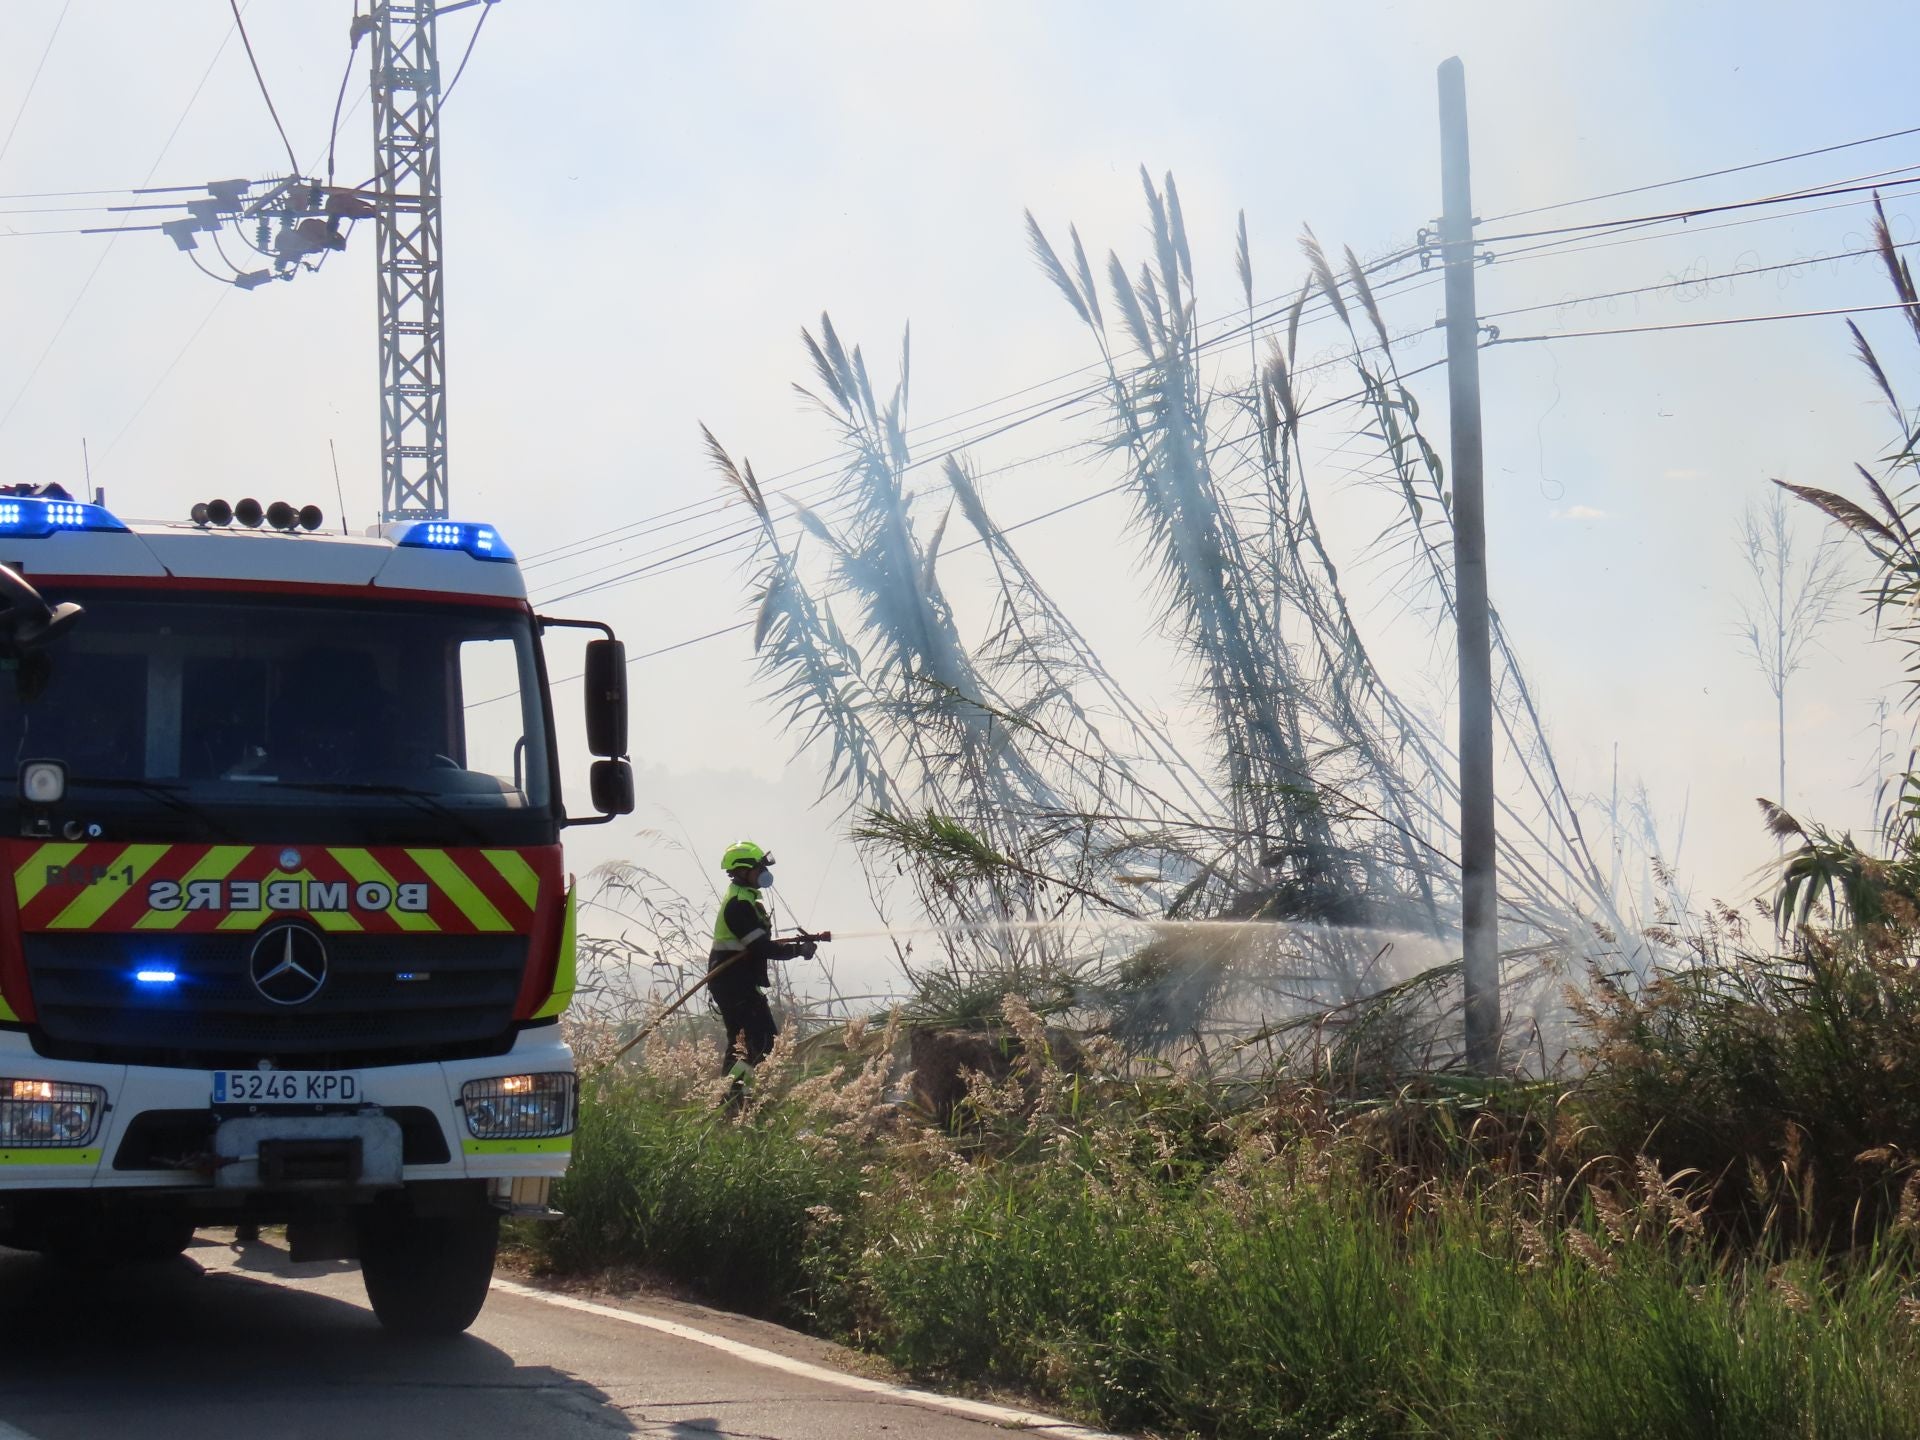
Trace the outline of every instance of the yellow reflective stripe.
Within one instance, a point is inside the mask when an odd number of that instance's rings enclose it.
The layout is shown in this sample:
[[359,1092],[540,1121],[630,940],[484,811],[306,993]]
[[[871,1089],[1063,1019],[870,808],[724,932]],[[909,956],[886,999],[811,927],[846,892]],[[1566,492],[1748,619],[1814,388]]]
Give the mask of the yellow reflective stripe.
[[556,964],[554,986],[550,997],[535,1014],[534,1019],[542,1019],[562,1013],[570,1003],[576,988],[576,951],[577,947],[576,908],[576,894],[574,888],[570,886],[567,898],[562,932]]
[[4,995],[0,995],[0,1022],[17,1022],[20,1018],[5,999]]
[[49,929],[89,929],[110,908],[134,892],[134,888],[158,860],[173,847],[163,844],[136,844],[127,846],[106,867],[110,878],[116,873],[131,867],[133,874],[123,888],[104,881],[88,885],[47,925]]
[[[311,869],[303,869],[294,873],[276,869],[261,880],[261,904],[252,910],[231,910],[216,928],[235,931],[258,928],[274,917],[288,912],[274,910],[266,904],[268,886],[277,882],[292,881],[305,885],[314,879]],[[309,909],[300,911],[303,918],[309,918],[322,929],[331,932],[361,932],[364,927],[349,913],[342,911],[315,911]]]
[[252,847],[241,845],[214,846],[181,877],[180,908],[168,911],[150,909],[135,922],[135,929],[173,929],[182,923],[188,913],[186,907],[186,886],[194,880],[224,880],[251,852]]
[[304,915],[323,930],[334,933],[360,933],[365,928],[355,916],[349,913],[337,911],[319,911],[307,910]]
[[97,1148],[79,1149],[51,1149],[36,1149],[0,1150],[0,1165],[97,1165],[101,1156],[101,1150]]
[[463,1153],[472,1156],[495,1155],[569,1153],[571,1148],[571,1135],[541,1139],[507,1140],[464,1140]]
[[538,877],[531,866],[520,853],[510,850],[484,850],[483,854],[514,890],[529,909],[536,907],[539,887]]
[[17,904],[23,907],[40,893],[47,883],[47,869],[54,867],[64,867],[80,854],[85,844],[41,844],[17,869],[14,877]]
[[[387,886],[391,894],[397,896],[397,885],[393,878],[367,850],[359,848],[333,848],[328,852],[348,873],[356,885],[370,881],[376,881]],[[430,915],[422,912],[404,912],[394,908],[391,901],[387,912],[404,931],[437,931],[438,927]]]
[[444,851],[410,849],[405,852],[459,909],[475,929],[481,931],[510,931],[511,925],[468,875]]

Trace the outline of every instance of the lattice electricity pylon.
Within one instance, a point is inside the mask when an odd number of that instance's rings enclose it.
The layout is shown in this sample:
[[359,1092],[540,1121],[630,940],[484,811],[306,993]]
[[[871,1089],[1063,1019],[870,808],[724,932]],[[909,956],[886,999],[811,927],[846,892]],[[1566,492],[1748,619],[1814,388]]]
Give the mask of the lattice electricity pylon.
[[448,513],[439,136],[440,85],[434,3],[374,3],[371,93],[375,132],[376,179],[373,186],[379,234],[378,307],[382,425],[382,508],[384,520],[445,518]]

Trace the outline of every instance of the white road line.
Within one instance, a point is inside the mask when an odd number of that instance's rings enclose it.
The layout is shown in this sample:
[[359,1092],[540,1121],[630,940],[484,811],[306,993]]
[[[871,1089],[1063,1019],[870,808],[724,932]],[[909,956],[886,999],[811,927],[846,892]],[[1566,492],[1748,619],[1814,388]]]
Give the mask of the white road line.
[[[652,1315],[588,1301],[496,1278],[491,1288],[506,1293],[648,1329],[715,1349],[750,1363],[817,1382],[871,1394],[896,1401],[1069,1440],[1126,1440],[1119,1436],[1087,1429],[1049,1416],[985,1402],[947,1396],[838,1371]],[[2,1430],[0,1440],[10,1440]]]

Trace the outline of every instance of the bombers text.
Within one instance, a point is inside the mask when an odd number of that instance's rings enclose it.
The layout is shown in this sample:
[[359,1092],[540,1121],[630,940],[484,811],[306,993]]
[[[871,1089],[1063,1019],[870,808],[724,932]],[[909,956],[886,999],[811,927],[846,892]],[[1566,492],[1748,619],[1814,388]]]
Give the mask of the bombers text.
[[265,881],[159,880],[149,883],[146,902],[151,910],[301,911],[315,913],[356,911],[379,912],[395,909],[402,912],[423,913],[429,909],[430,887],[423,883],[388,884],[380,881],[357,882],[286,879]]

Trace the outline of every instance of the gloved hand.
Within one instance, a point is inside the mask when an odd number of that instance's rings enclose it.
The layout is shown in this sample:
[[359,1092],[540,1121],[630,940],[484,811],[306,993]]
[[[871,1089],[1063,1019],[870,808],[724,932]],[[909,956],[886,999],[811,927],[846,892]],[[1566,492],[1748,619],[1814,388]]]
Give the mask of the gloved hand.
[[800,946],[799,953],[801,957],[809,960],[815,957],[817,950],[817,942],[810,938],[803,941]]

